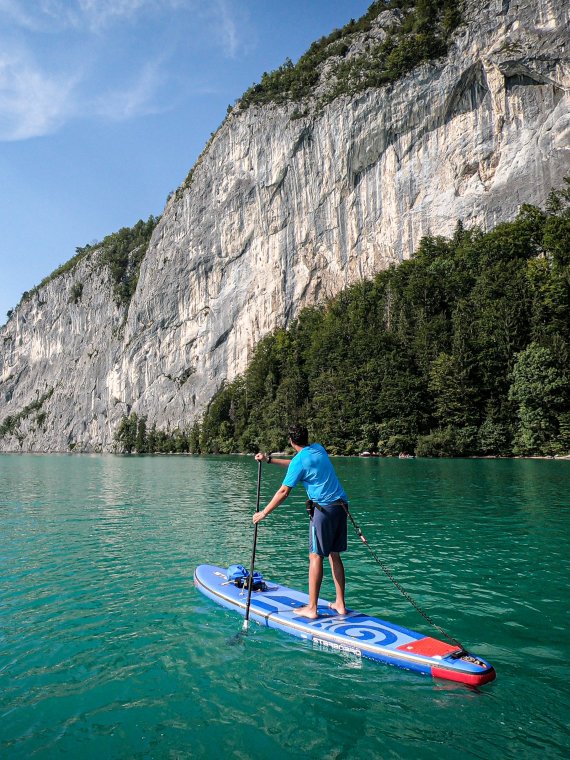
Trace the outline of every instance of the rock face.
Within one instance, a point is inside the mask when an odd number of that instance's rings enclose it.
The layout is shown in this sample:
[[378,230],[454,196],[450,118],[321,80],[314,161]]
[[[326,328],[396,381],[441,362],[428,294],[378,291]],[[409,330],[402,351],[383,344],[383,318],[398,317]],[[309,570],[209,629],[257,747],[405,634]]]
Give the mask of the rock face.
[[190,186],[170,200],[153,235],[128,312],[115,304],[108,272],[97,265],[97,251],[72,270],[51,281],[18,307],[0,333],[0,450],[59,451],[112,451],[114,432],[122,416],[134,410],[162,429],[182,428],[198,418],[223,380],[243,371],[257,341],[270,330],[286,324],[302,307],[331,296],[350,284],[410,256],[423,234],[451,235],[458,220],[487,229],[514,217],[521,203],[544,204],[550,190],[570,174],[570,6],[558,0],[490,0],[468,3],[466,22],[456,32],[447,58],[419,67],[397,83],[352,97],[342,96],[309,118],[292,118],[295,105],[254,107],[230,114],[194,169]]

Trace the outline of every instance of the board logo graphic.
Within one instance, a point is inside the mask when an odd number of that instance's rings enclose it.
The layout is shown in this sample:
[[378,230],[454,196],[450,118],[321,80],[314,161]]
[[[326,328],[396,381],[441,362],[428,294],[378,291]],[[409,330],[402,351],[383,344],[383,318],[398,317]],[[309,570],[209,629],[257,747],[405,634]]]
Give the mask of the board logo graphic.
[[318,618],[311,627],[317,628],[324,632],[352,638],[368,645],[388,646],[400,640],[398,634],[384,627],[377,621],[366,616],[354,615],[356,616],[343,619],[336,616],[330,619]]
[[362,653],[360,649],[351,646],[330,641],[316,637],[312,637],[312,642],[315,648],[328,649],[353,655],[358,657],[362,657]]

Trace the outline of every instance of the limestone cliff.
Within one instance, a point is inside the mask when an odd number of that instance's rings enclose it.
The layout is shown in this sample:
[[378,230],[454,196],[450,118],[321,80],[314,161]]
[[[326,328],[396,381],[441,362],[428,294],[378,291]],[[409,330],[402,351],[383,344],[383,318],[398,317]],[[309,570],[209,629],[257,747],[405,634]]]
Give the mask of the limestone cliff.
[[[191,181],[170,199],[150,243],[128,311],[116,304],[108,270],[98,264],[99,250],[82,259],[74,268],[53,279],[20,304],[0,333],[0,450],[112,450],[114,432],[122,416],[134,410],[162,429],[186,426],[199,416],[222,381],[242,372],[259,337],[293,317],[302,306],[327,298],[355,281],[409,256],[425,233],[451,235],[458,220],[487,229],[514,217],[521,203],[544,204],[550,190],[570,174],[570,6],[557,0],[486,0],[468,3],[464,22],[455,32],[447,57],[419,66],[399,81],[352,96],[344,95],[300,118],[294,103],[233,110],[216,134],[191,174]],[[390,19],[380,16],[374,32],[379,36]]]

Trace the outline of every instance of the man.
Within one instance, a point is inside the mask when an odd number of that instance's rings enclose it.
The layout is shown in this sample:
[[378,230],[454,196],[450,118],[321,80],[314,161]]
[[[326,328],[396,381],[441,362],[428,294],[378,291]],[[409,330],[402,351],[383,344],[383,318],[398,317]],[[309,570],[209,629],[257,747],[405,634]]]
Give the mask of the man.
[[347,497],[337,477],[331,462],[324,447],[317,443],[309,444],[307,427],[296,425],[289,428],[288,432],[291,445],[297,452],[292,460],[280,459],[261,453],[256,455],[256,460],[288,467],[284,482],[264,509],[253,516],[254,525],[264,519],[287,498],[293,487],[301,482],[314,506],[314,512],[311,518],[309,537],[309,604],[295,609],[295,613],[311,619],[318,618],[317,603],[323,576],[323,559],[328,556],[336,591],[336,600],[329,606],[341,615],[346,614],[345,597],[345,572],[340,553],[347,549]]

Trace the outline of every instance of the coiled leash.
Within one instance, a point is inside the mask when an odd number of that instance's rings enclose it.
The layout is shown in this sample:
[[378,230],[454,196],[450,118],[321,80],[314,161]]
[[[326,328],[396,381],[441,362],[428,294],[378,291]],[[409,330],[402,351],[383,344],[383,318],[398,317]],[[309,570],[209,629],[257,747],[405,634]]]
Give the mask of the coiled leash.
[[[368,542],[361,529],[350,512],[346,503],[341,501],[344,509],[357,535],[368,550],[373,558],[393,584],[427,622],[438,631],[452,644],[459,647],[460,651],[452,653],[451,658],[457,659],[469,653],[458,640],[451,636],[442,628],[431,619],[428,615],[415,601],[394,577],[387,565],[383,562]],[[312,519],[315,507],[322,511],[321,506],[311,500],[307,500],[306,505],[308,515]]]

